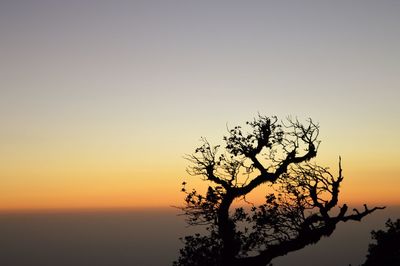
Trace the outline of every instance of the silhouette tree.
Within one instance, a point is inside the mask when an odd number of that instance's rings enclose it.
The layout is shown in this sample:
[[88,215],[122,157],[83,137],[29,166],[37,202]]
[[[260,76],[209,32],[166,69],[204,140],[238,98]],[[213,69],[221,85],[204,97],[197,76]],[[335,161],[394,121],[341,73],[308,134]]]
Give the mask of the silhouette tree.
[[[275,117],[259,116],[247,123],[248,133],[238,126],[228,130],[228,136],[224,137],[225,144],[223,149],[219,146],[212,146],[204,137],[200,147],[192,154],[186,157],[190,162],[188,173],[194,176],[199,176],[210,185],[204,195],[195,190],[188,190],[184,181],[182,191],[186,194],[184,207],[180,207],[189,225],[206,225],[206,234],[197,234],[183,238],[184,246],[180,251],[180,257],[172,264],[176,266],[189,265],[194,266],[199,265],[240,265],[265,266],[275,258],[317,242],[324,236],[330,236],[338,223],[353,220],[358,220],[382,207],[368,208],[365,204],[362,212],[356,209],[349,215],[347,204],[334,208],[338,205],[339,188],[343,179],[340,157],[338,176],[331,174],[328,168],[317,165],[312,159],[316,156],[319,144],[319,126],[310,119],[304,124],[295,119],[280,121]],[[261,186],[265,189],[265,202],[257,206],[247,200],[250,193]]]
[[366,262],[362,265],[367,266],[379,266],[383,265],[388,266],[396,266],[400,265],[400,219],[398,219],[394,222],[390,219],[385,223],[387,230],[380,230],[371,232],[372,239],[376,241],[375,243],[371,243],[369,246]]

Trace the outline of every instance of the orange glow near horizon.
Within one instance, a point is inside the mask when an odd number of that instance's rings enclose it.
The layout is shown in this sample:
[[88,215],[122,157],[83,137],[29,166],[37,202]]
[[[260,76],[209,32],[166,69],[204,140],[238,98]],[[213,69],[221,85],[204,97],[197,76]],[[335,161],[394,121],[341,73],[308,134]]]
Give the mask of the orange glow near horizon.
[[[99,163],[95,163],[95,153],[91,159],[86,164],[83,158],[70,159],[69,163],[61,161],[65,158],[53,159],[52,165],[37,164],[25,164],[25,168],[17,168],[11,164],[1,165],[1,170],[8,178],[3,180],[0,189],[0,211],[20,210],[61,209],[119,208],[168,208],[173,205],[183,205],[184,194],[180,192],[181,182],[185,180],[188,184],[188,188],[197,188],[204,191],[207,184],[198,177],[189,176],[185,171],[188,162],[179,157],[180,163],[176,163],[171,160],[163,160],[163,155],[152,161],[146,162],[145,158],[138,160],[133,160],[137,165],[130,165],[128,160],[121,157],[115,158],[104,158],[98,159]],[[342,183],[339,204],[358,205],[365,203],[369,205],[400,205],[400,200],[398,196],[398,187],[400,187],[399,173],[392,162],[388,161],[376,162],[370,165],[360,162],[348,157],[343,162],[343,171],[345,178]],[[256,204],[262,202],[265,196],[262,188],[256,190],[249,198],[253,199]],[[332,174],[337,173],[337,159],[331,158],[324,165],[330,165]],[[152,167],[152,162],[158,162],[158,167]],[[322,156],[326,155],[323,149]],[[68,169],[62,166],[69,165]],[[323,163],[325,158],[321,157]]]
[[[48,155],[37,156],[27,153],[3,158],[3,162],[8,162],[0,166],[0,170],[3,176],[0,188],[0,210],[47,209],[118,208],[157,208],[183,204],[184,195],[180,192],[181,182],[185,180],[188,184],[188,188],[194,188],[205,189],[206,184],[197,177],[190,176],[184,171],[189,163],[175,153],[175,159],[162,151],[147,149],[145,154],[141,157],[126,148],[120,150],[119,154],[104,155],[97,147],[88,153],[87,146],[82,146],[84,153],[80,153],[77,147],[77,156],[65,156],[52,157],[50,151]],[[378,156],[373,158],[363,157],[354,157],[350,154],[343,158],[343,171],[345,179],[342,184],[339,204],[359,205],[365,203],[372,205],[400,205],[398,190],[400,186],[400,173],[393,158],[386,160],[378,160]],[[335,175],[337,171],[337,159],[330,155],[333,148],[328,146],[329,149],[323,148],[317,157],[317,162],[330,166],[331,172]],[[263,189],[253,192],[254,203],[261,203],[264,198]],[[182,147],[178,153],[184,154]],[[53,148],[48,147],[48,152]]]

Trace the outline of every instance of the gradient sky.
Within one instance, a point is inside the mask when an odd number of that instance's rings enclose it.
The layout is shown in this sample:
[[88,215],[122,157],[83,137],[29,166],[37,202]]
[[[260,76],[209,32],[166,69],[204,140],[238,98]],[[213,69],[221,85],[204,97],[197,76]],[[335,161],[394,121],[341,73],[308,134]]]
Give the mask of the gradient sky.
[[[400,1],[390,1],[139,1],[39,0],[35,1],[1,0],[0,5],[0,209],[92,207],[143,207],[172,205],[181,202],[180,185],[186,175],[183,154],[192,152],[203,135],[216,144],[226,132],[226,125],[242,124],[259,113],[267,115],[310,117],[321,124],[321,143],[318,161],[336,168],[338,155],[342,155],[345,178],[342,189],[342,199],[355,203],[365,202],[389,204],[400,204],[399,136],[400,124]],[[190,178],[189,183],[199,184]]]

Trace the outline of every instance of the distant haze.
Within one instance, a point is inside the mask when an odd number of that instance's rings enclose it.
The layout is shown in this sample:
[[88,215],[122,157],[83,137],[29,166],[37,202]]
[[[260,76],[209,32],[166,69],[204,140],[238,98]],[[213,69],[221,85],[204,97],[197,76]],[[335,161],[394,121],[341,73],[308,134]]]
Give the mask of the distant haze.
[[[195,232],[197,228],[186,228],[182,216],[176,216],[176,210],[169,210],[137,211],[108,211],[74,212],[0,214],[0,265],[37,266],[86,266],[90,265],[103,266],[130,266],[134,265],[149,266],[171,265],[173,260],[177,258],[181,243],[177,238],[187,234]],[[289,266],[293,265],[308,266],[333,266],[353,264],[358,265],[364,261],[370,239],[370,230],[382,228],[388,217],[396,218],[400,217],[400,207],[390,207],[387,209],[373,214],[360,223],[355,222],[340,224],[331,237],[323,239],[317,244],[277,259],[273,262],[275,266]]]

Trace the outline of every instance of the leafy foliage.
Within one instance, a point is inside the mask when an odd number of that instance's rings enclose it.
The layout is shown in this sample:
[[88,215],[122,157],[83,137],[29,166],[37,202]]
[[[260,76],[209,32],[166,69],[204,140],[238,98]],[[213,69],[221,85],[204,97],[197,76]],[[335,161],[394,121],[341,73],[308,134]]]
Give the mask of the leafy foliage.
[[379,266],[377,265],[393,266],[400,265],[400,219],[397,219],[394,223],[390,218],[386,223],[386,230],[371,231],[372,238],[376,242],[369,245],[368,253],[366,262],[362,265],[367,266]]
[[200,234],[196,234],[192,236],[186,236],[184,239],[185,247],[180,250],[180,256],[178,260],[173,263],[174,266],[183,265],[201,266],[208,265],[221,265],[220,258],[221,243],[215,235],[215,231],[211,231],[209,236],[201,236]]

